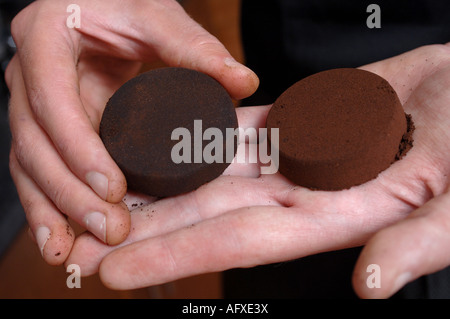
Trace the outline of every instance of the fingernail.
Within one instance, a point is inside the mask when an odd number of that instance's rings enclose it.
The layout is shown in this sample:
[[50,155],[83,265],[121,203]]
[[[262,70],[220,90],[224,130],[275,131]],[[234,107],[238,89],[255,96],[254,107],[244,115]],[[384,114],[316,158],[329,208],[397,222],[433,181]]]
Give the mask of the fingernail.
[[412,277],[412,275],[410,272],[407,272],[400,274],[395,281],[394,286],[394,291],[398,291],[399,290],[404,286],[411,281]]
[[48,227],[42,226],[37,229],[35,237],[41,254],[43,257],[44,253],[44,249],[47,242],[51,235],[51,232]]
[[106,242],[106,219],[105,215],[99,212],[92,212],[85,216],[84,220],[86,228],[98,238],[104,242]]
[[86,179],[91,188],[104,200],[106,200],[108,191],[108,180],[106,176],[100,173],[96,172],[90,172],[86,174]]
[[241,88],[245,93],[239,93],[244,95],[233,96],[235,97],[233,98],[240,99],[244,98],[255,92],[259,84],[259,79],[257,75],[249,68],[243,64],[239,63],[233,57],[228,57],[223,60],[225,65],[231,69],[231,71],[236,72],[235,75],[246,81],[245,83],[245,87]]
[[232,57],[228,57],[224,59],[224,64],[228,66],[229,67],[233,68],[238,67],[244,68],[248,69],[244,65],[238,62],[233,58]]

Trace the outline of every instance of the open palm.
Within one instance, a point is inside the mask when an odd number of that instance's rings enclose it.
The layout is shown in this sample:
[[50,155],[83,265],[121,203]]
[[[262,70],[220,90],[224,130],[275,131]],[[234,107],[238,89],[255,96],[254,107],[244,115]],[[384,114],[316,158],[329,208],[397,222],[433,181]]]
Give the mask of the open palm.
[[[87,233],[77,238],[67,262],[79,264],[83,275],[90,275],[98,270],[105,285],[118,289],[128,289],[158,284],[197,274],[290,260],[317,253],[362,245],[376,232],[401,220],[433,198],[445,193],[448,186],[450,125],[450,47],[437,45],[419,48],[396,57],[362,67],[387,79],[396,90],[406,112],[412,115],[416,129],[414,133],[414,146],[405,157],[381,173],[377,178],[362,185],[336,192],[312,191],[295,185],[280,174],[261,175],[259,164],[232,164],[222,176],[190,193],[153,202],[137,196],[127,201],[130,208],[137,205],[131,213],[131,231],[124,243],[113,247],[105,245]],[[263,127],[270,105],[237,109],[240,127]]]

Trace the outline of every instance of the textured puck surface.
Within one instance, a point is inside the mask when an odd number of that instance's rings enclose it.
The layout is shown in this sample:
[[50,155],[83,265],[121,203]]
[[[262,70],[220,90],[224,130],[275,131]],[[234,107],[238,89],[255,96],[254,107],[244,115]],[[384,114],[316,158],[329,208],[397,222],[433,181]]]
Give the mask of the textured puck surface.
[[389,167],[393,162],[404,154],[398,154],[405,140],[411,143],[412,121],[407,126],[407,117],[395,91],[385,79],[373,73],[358,69],[345,68],[325,71],[310,76],[296,83],[285,91],[275,102],[268,115],[267,124],[270,140],[270,128],[279,128],[279,171],[296,184],[313,189],[326,190],[340,190],[361,184],[377,177],[379,173]]
[[[183,68],[161,68],[144,73],[130,80],[117,90],[107,103],[100,125],[100,135],[108,151],[125,175],[129,189],[154,196],[163,197],[175,195],[191,191],[221,175],[229,164],[226,160],[226,128],[237,128],[238,124],[234,105],[226,90],[215,80],[206,74]],[[212,141],[203,139],[201,134],[209,128],[219,129],[224,138],[214,140],[217,147],[219,141],[223,147],[223,160],[210,163],[193,158],[201,142],[201,150]],[[190,149],[184,148],[182,152],[190,152],[191,161],[176,163],[172,157],[172,148],[182,141],[184,145],[191,145]],[[178,128],[188,129],[190,140],[185,140],[182,135],[172,140],[172,132]],[[194,123],[201,123],[202,132],[194,131]],[[237,147],[237,141],[233,150],[235,155]]]

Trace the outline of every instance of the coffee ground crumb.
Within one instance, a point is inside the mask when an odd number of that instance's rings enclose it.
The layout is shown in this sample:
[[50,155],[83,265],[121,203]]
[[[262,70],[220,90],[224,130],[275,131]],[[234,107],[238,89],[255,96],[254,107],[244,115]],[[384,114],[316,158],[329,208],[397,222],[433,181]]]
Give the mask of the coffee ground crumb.
[[403,135],[399,146],[399,150],[397,154],[396,155],[394,162],[399,160],[403,158],[413,146],[413,133],[415,129],[415,126],[411,115],[405,113],[406,118],[407,122],[407,130],[404,135]]

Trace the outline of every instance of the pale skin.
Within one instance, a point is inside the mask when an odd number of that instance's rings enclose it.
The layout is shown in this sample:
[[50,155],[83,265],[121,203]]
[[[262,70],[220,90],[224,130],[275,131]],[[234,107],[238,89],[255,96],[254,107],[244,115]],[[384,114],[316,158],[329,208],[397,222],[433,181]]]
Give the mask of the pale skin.
[[[311,191],[293,184],[280,174],[261,175],[259,164],[231,164],[222,176],[190,193],[157,201],[151,198],[129,193],[126,200],[131,216],[122,201],[126,188],[123,176],[106,152],[97,134],[99,120],[106,100],[121,84],[137,72],[139,64],[128,60],[149,60],[162,56],[167,64],[191,67],[212,75],[236,98],[248,97],[259,84],[256,75],[243,66],[229,62],[230,55],[217,40],[192,21],[175,2],[155,1],[115,8],[113,2],[79,3],[90,8],[81,30],[67,30],[60,16],[70,2],[39,1],[15,21],[14,32],[19,51],[9,67],[6,75],[11,94],[10,114],[13,145],[11,156],[11,172],[26,212],[32,235],[36,240],[45,260],[51,264],[78,263],[84,276],[98,272],[106,286],[116,289],[127,289],[159,284],[195,274],[290,260],[321,252],[366,244],[354,269],[353,284],[358,296],[368,298],[387,298],[409,281],[450,265],[450,255],[445,252],[450,242],[450,218],[445,214],[450,206],[449,174],[450,134],[450,44],[422,47],[395,57],[362,67],[386,78],[397,92],[406,112],[411,114],[415,123],[414,146],[408,154],[368,183],[338,192]],[[68,231],[65,215],[85,226],[85,215],[100,211],[106,215],[106,233],[95,231],[84,233],[74,241],[73,232]],[[238,109],[239,124],[243,127],[263,127],[270,105]],[[379,264],[382,272],[381,288],[369,289],[366,284],[368,264]],[[101,184],[85,176],[90,172],[99,172],[108,178],[107,190],[102,190]],[[168,16],[174,21],[174,14],[180,23],[158,28]],[[115,29],[116,24],[106,25],[101,17],[114,17],[121,28]],[[144,19],[143,13],[159,10],[158,19]],[[47,28],[46,41],[37,45],[43,28]],[[129,23],[118,23],[133,15],[133,28],[127,29]],[[43,225],[51,231],[49,236],[38,235]],[[44,12],[49,19],[34,19]],[[64,43],[55,49],[52,40]],[[146,204],[135,209],[132,203]],[[94,52],[102,58],[93,58]]]
[[105,103],[116,89],[140,70],[141,61],[150,62],[160,59],[168,65],[193,68],[216,77],[235,99],[239,99],[252,94],[258,86],[258,78],[251,70],[236,62],[220,42],[193,21],[176,1],[78,1],[81,13],[81,29],[71,29],[66,26],[67,8],[71,1],[36,1],[20,13],[12,22],[12,33],[19,52],[7,67],[6,78],[11,94],[10,120],[12,135],[11,170],[33,234],[44,258],[49,264],[61,264],[67,257],[73,242],[73,232],[63,215],[68,216],[97,235],[100,240],[109,244],[117,244],[125,239],[129,231],[130,222],[129,211],[121,201],[126,192],[125,178],[105,149],[97,133],[101,116]]

